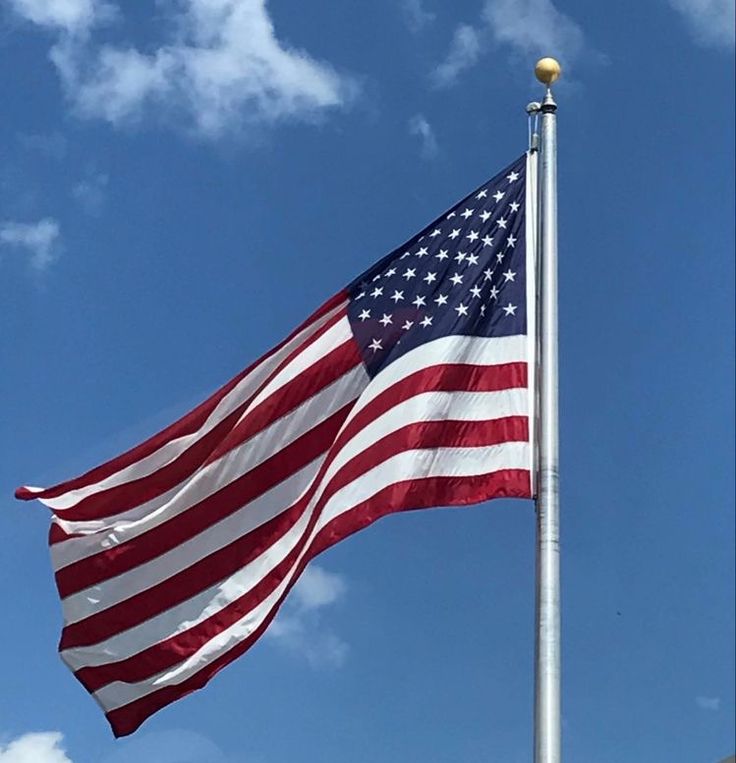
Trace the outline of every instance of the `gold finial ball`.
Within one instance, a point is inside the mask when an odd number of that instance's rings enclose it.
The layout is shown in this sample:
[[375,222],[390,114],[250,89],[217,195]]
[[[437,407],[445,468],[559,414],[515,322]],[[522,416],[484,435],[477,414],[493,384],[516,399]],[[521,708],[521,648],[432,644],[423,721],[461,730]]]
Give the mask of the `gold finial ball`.
[[541,58],[536,64],[535,69],[535,75],[540,82],[548,86],[555,82],[560,77],[561,71],[561,67],[559,63],[556,59],[549,57]]

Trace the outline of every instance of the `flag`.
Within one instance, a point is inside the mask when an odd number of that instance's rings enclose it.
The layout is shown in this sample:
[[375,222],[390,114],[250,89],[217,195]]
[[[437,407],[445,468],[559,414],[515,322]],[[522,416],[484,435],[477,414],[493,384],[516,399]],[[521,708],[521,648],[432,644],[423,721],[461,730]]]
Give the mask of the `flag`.
[[63,660],[103,709],[117,737],[131,733],[156,710],[204,685],[219,670],[247,650],[264,631],[307,563],[323,550],[387,514],[410,509],[469,504],[497,497],[532,497],[534,336],[534,156],[525,155],[381,260],[326,303],[285,340],[177,422],[131,450],[77,478],[50,488],[21,487],[15,494],[22,499],[38,499],[51,509],[50,548],[64,619],[59,649]]

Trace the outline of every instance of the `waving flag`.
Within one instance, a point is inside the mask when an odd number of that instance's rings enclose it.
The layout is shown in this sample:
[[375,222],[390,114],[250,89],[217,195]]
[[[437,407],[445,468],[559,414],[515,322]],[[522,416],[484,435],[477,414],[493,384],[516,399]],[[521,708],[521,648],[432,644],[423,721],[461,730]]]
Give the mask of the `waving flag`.
[[18,498],[40,500],[52,510],[51,553],[64,616],[60,656],[102,707],[117,737],[133,732],[151,713],[205,684],[211,676],[249,648],[264,631],[310,558],[388,513],[424,507],[467,504],[503,496],[531,498],[535,292],[532,236],[537,226],[532,213],[534,157],[524,156],[379,262],[325,304],[293,334],[186,416],[140,445],[80,477],[50,488],[19,487]]

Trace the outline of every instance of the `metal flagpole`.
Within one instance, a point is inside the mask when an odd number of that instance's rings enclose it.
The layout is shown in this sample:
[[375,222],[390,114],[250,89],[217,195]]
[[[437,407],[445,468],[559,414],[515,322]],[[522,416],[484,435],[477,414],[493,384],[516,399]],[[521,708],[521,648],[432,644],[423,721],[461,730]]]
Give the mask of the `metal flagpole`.
[[540,307],[539,429],[537,475],[536,625],[535,718],[535,763],[561,763],[560,660],[559,493],[558,476],[558,342],[557,273],[556,105],[550,87],[562,72],[559,63],[552,58],[543,58],[536,64],[535,73],[540,82],[546,85],[546,93],[540,109],[542,114],[540,158],[540,228],[539,243]]

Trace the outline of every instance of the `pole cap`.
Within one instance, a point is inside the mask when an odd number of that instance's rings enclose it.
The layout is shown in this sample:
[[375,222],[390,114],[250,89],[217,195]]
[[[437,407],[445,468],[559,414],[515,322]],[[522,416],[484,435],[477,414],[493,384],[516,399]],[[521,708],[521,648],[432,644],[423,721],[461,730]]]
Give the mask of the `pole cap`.
[[548,87],[560,77],[562,69],[559,63],[556,59],[549,57],[541,58],[536,64],[535,69],[535,74],[537,79]]

